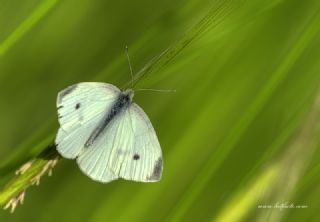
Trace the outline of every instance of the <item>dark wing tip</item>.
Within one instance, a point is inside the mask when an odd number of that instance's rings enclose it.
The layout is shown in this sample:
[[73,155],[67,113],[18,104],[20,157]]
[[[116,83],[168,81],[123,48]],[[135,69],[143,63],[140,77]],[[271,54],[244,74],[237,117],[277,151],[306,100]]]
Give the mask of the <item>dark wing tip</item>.
[[59,104],[60,104],[62,100],[65,96],[69,94],[76,89],[78,84],[73,84],[75,85],[72,85],[66,88],[58,93],[57,102]]
[[163,167],[163,162],[162,157],[159,157],[154,166],[153,170],[152,175],[147,178],[150,181],[159,181],[161,178]]

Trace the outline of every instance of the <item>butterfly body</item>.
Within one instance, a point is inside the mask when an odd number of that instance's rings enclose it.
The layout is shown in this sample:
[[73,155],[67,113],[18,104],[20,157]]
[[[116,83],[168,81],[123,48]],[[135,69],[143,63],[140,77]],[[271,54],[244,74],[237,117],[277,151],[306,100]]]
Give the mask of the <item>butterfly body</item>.
[[93,132],[86,143],[85,142],[85,147],[87,147],[91,146],[107,126],[114,117],[118,114],[126,109],[131,105],[133,96],[134,96],[134,91],[130,89],[120,92],[118,97],[113,104],[111,108],[107,108],[105,118],[104,116],[103,120],[100,125],[98,125],[96,129]]

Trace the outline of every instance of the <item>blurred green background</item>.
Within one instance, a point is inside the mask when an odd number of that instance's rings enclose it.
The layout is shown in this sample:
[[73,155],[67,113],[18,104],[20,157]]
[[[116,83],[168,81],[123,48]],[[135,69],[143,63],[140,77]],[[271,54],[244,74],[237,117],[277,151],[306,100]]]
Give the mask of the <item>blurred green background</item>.
[[[85,81],[103,81],[122,87],[130,81],[129,69],[124,52],[124,46],[128,44],[134,72],[138,71],[169,47],[176,48],[174,59],[170,53],[160,59],[162,67],[142,78],[136,87],[163,89],[177,89],[176,93],[139,92],[134,99],[150,117],[161,143],[164,157],[164,170],[161,182],[148,184],[120,180],[106,184],[100,184],[89,179],[78,168],[75,161],[63,160],[55,167],[51,177],[43,177],[39,187],[34,186],[27,189],[25,203],[12,214],[7,211],[0,210],[0,221],[89,221],[93,222],[116,221],[318,221],[320,217],[320,172],[319,131],[317,127],[320,113],[314,103],[319,93],[320,73],[320,2],[316,0],[237,0],[222,1],[218,0],[173,0],[154,1],[94,0],[88,1],[62,0],[36,0],[22,1],[0,0],[0,184],[6,183],[22,163],[40,153],[54,137],[58,126],[55,102],[58,91],[74,83]],[[271,205],[290,204],[306,206],[302,209],[260,209],[259,205]]]

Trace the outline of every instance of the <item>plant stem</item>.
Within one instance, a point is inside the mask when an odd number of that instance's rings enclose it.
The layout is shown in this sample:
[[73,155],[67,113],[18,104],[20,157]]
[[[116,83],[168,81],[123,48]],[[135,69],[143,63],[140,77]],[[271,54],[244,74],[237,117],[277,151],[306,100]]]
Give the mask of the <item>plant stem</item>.
[[[49,172],[49,176],[52,168],[60,157],[60,156],[56,150],[54,145],[49,145],[43,152],[33,159],[29,161],[24,165],[26,169],[21,172],[16,170],[16,175],[1,189],[0,194],[0,206],[4,206],[10,199],[15,197],[25,190],[30,186],[35,184],[38,185],[41,176],[42,176],[47,172]],[[51,167],[50,163],[54,163]]]

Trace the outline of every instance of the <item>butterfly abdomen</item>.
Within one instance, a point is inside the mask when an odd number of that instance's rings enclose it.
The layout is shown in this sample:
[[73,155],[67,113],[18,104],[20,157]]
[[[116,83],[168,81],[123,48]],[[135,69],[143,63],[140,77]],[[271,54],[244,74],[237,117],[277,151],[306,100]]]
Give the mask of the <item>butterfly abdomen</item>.
[[114,103],[110,109],[106,111],[106,114],[103,120],[100,125],[97,126],[93,131],[85,144],[85,148],[91,146],[94,142],[100,135],[111,121],[121,112],[127,108],[132,102],[132,96],[130,92],[125,91],[119,94],[118,98]]

